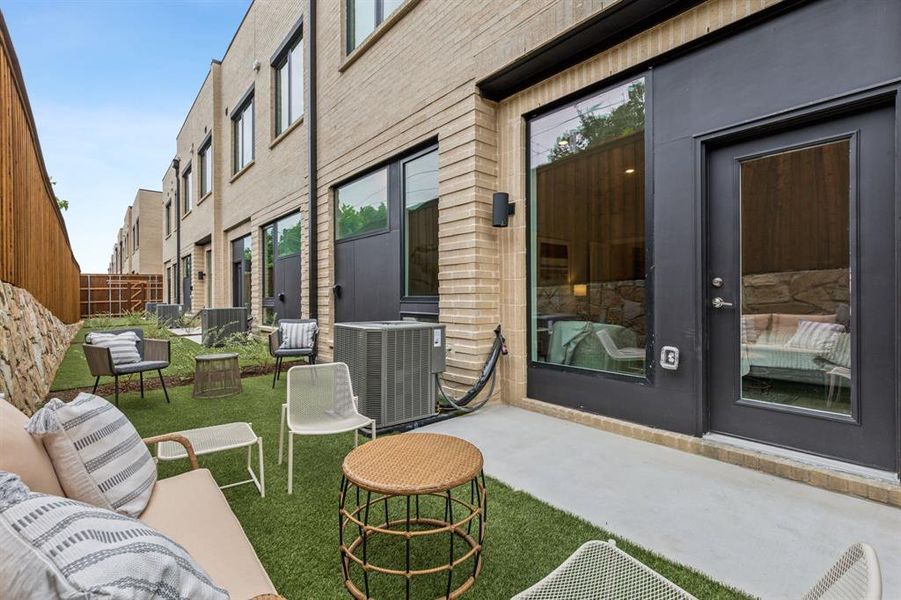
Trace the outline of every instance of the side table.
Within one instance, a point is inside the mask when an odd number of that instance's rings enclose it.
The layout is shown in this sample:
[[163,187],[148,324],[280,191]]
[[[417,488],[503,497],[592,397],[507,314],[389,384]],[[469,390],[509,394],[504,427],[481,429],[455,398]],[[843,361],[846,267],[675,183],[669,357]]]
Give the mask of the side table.
[[193,391],[193,397],[201,399],[220,398],[238,394],[242,391],[238,353],[223,353],[221,354],[207,354],[195,356],[195,371]]

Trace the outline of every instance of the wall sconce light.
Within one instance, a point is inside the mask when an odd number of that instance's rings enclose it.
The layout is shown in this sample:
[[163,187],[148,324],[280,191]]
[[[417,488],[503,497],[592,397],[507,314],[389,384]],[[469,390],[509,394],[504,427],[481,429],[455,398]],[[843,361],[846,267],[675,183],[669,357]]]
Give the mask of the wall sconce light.
[[588,297],[588,285],[584,283],[579,284],[573,284],[572,290],[575,297]]
[[203,271],[198,271],[197,276],[198,276],[198,280],[203,281],[205,277],[205,272]]
[[493,197],[492,227],[508,227],[508,217],[515,214],[515,204],[509,203],[509,194],[504,192],[494,192]]

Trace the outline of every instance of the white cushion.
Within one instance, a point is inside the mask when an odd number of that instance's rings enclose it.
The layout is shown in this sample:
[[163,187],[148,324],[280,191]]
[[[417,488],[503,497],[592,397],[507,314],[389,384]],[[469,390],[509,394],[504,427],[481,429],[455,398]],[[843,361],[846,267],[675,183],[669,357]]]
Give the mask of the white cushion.
[[127,331],[116,334],[112,333],[91,333],[86,336],[85,340],[88,344],[95,345],[109,349],[111,354],[114,365],[127,364],[141,361],[140,353],[138,352],[137,345],[139,338],[135,332],[131,331]]
[[0,471],[0,546],[3,550],[3,559],[0,563],[0,598],[15,600],[35,598],[59,598],[83,600],[99,598],[143,600],[162,598],[187,598],[203,600],[228,600],[228,594],[214,584],[207,574],[182,547],[161,533],[134,519],[66,498],[30,492],[16,475]]
[[845,330],[841,324],[799,320],[797,330],[790,340],[787,342],[786,346],[792,348],[796,348],[821,352],[829,352],[833,347],[837,334]]
[[148,449],[135,428],[121,411],[103,398],[82,392],[72,402],[66,403],[54,398],[31,417],[25,429],[34,436],[41,438],[67,496],[102,508],[111,509],[132,516],[139,516],[149,501],[157,476],[157,468]]
[[282,342],[279,349],[305,349],[312,348],[314,336],[318,329],[318,324],[314,321],[308,322],[284,323],[280,324]]

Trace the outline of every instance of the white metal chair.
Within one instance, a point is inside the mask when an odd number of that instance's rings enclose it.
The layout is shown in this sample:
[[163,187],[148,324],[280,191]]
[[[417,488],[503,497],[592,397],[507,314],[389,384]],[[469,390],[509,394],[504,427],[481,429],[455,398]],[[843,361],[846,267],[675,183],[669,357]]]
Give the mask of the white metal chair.
[[[584,544],[556,569],[536,584],[515,596],[512,600],[617,600],[631,598],[646,600],[690,600],[694,597],[637,560],[617,548],[614,541],[591,541]],[[877,557],[873,548],[863,542],[850,547],[811,590],[803,596],[803,600],[882,600],[881,574]]]
[[627,347],[621,348],[617,346],[607,330],[601,329],[595,333],[600,341],[605,351],[613,358],[617,360],[631,361],[644,360],[646,356],[646,350],[643,348],[637,348]]
[[354,431],[356,447],[358,440],[358,429],[370,426],[373,440],[376,436],[375,421],[359,413],[347,365],[343,363],[329,363],[327,364],[294,366],[287,371],[287,402],[282,405],[279,445],[279,465],[283,460],[284,435],[288,432],[288,493],[293,494],[293,436],[298,435],[326,435]]

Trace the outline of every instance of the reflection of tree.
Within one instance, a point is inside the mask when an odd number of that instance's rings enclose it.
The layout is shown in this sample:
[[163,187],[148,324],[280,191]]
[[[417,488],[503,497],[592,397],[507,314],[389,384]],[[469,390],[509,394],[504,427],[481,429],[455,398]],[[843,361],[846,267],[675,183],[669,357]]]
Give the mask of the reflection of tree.
[[279,256],[283,256],[299,252],[301,248],[301,223],[298,221],[294,226],[285,228],[279,230]]
[[382,229],[387,223],[387,207],[385,203],[381,203],[377,206],[367,205],[358,208],[349,204],[343,204],[339,207],[338,222],[338,229],[344,237]]
[[628,97],[627,101],[605,114],[579,113],[579,126],[560,135],[548,155],[548,160],[553,161],[572,155],[593,146],[643,130],[645,122],[644,102],[645,86],[643,81],[637,81],[629,86],[627,91]]

